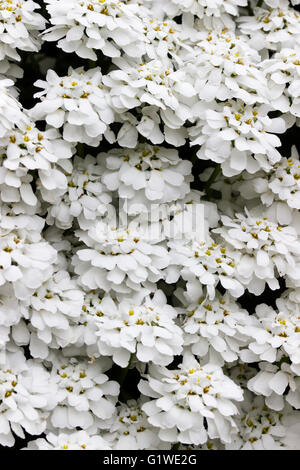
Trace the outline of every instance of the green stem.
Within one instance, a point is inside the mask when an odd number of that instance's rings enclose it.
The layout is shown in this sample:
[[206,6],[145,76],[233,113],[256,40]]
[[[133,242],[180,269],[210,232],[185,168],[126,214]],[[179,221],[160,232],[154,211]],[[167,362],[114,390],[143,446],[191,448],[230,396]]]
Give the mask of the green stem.
[[96,67],[97,65],[97,61],[89,60],[88,63],[88,69],[91,69]]
[[206,192],[209,192],[209,190],[212,184],[213,184],[217,177],[221,172],[221,166],[219,163],[214,169],[211,175],[206,183],[205,182],[204,188]]
[[261,7],[262,6],[263,0],[258,0],[257,7]]
[[84,144],[80,143],[77,146],[77,154],[80,158],[84,158]]

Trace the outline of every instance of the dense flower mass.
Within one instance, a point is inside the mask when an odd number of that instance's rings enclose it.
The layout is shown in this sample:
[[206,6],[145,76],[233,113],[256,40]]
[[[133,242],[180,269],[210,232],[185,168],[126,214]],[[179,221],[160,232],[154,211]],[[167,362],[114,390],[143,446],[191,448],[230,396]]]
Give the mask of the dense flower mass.
[[161,450],[166,451],[237,450],[300,450],[300,164],[297,134],[300,126],[300,0],[45,0],[0,0],[0,448],[11,447],[24,450]]
[[71,69],[68,70],[68,75],[64,77],[60,77],[52,70],[48,70],[45,82],[40,80],[36,81],[36,86],[44,89],[44,91],[37,93],[35,97],[41,97],[41,101],[32,110],[31,115],[35,120],[45,119],[48,124],[55,128],[59,128],[63,125],[63,137],[68,142],[79,142],[94,146],[98,145],[107,129],[107,125],[113,122],[113,112],[109,104],[109,95],[107,90],[102,84],[102,76],[100,68],[92,69],[86,72],[81,68],[75,70]]
[[[234,433],[236,424],[232,418],[238,411],[233,401],[242,401],[242,389],[222,373],[222,369],[218,365],[208,363],[203,366],[189,353],[183,355],[183,360],[178,369],[169,370],[160,366],[152,366],[146,380],[141,382],[139,388],[143,394],[156,398],[144,404],[143,409],[149,417],[149,422],[159,428],[159,436],[164,442],[176,439],[183,443],[190,444],[204,444],[208,438],[218,438],[223,442],[230,440],[230,433]],[[207,423],[207,431],[204,425],[204,417]]]
[[39,37],[39,32],[45,28],[46,22],[45,18],[35,10],[40,8],[38,3],[36,3],[31,0],[1,0],[0,5],[0,14],[1,22],[0,35],[1,43],[0,56],[1,60],[6,57],[15,60],[21,60],[17,50],[24,51],[38,51],[41,45],[41,41]]
[[140,13],[137,5],[127,5],[127,2],[115,0],[107,0],[103,1],[93,0],[85,0],[81,1],[75,0],[47,0],[48,5],[47,9],[50,15],[50,20],[53,26],[46,31],[44,39],[50,41],[58,41],[56,44],[66,52],[75,52],[81,57],[87,59],[96,60],[98,50],[108,57],[115,57],[120,55],[120,48],[128,55],[135,56],[142,53],[144,44],[143,37],[143,23],[140,17],[143,13],[142,9]]

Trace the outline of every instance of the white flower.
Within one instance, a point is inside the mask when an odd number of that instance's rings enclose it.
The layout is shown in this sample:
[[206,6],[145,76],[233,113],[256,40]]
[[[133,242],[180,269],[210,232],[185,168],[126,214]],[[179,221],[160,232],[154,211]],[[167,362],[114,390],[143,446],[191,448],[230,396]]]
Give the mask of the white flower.
[[[270,7],[272,8],[276,8],[280,6],[280,4],[281,0],[264,0],[264,3]],[[293,6],[296,5],[298,5],[300,2],[300,0],[288,0]]]
[[145,38],[145,52],[150,59],[165,58],[170,54],[175,62],[180,62],[182,53],[184,53],[184,50],[190,50],[185,40],[185,34],[184,27],[171,20],[164,20],[149,16],[149,19],[147,16],[143,18],[143,27]]
[[294,47],[295,44],[300,44],[300,15],[296,10],[290,7],[288,0],[280,0],[280,4],[273,8],[269,7],[268,9],[260,8],[254,8],[254,16],[242,16],[236,20],[239,24],[239,27],[243,34],[249,35],[251,39],[250,44],[258,50],[260,50],[265,47],[271,50],[279,50],[284,47]]
[[51,244],[51,246],[57,250],[57,258],[55,264],[55,270],[69,271],[72,272],[70,268],[72,253],[72,249],[73,237],[67,237],[62,230],[54,226],[51,226],[44,231],[43,234],[46,241]]
[[9,87],[13,86],[13,81],[8,79],[0,80],[0,139],[7,136],[7,134],[15,125],[19,125],[26,121],[26,117],[22,112],[20,103],[10,94]]
[[[10,333],[12,332],[13,341],[18,342],[18,336],[19,330],[24,328],[24,325],[26,331],[26,326],[20,321],[22,317],[25,317],[26,313],[26,308],[15,296],[11,285],[5,285],[0,287],[0,363],[2,363],[2,357],[4,357],[4,363],[5,361],[6,346],[10,339]],[[24,339],[24,335],[21,334],[22,338],[20,339],[23,340]],[[26,338],[28,335],[25,334],[25,340]],[[16,329],[13,327],[16,326]]]
[[193,237],[186,237],[181,239],[169,242],[171,261],[167,270],[169,275],[165,281],[172,283],[177,281],[179,276],[188,281],[187,286],[187,290],[193,292],[198,290],[199,297],[199,289],[201,284],[206,286],[209,299],[215,298],[215,288],[219,282],[234,297],[240,297],[244,292],[244,288],[239,280],[237,280],[236,267],[238,264],[239,253],[214,242],[215,241],[200,241]]
[[[139,63],[129,59],[120,58],[114,59],[114,63],[118,68],[118,70],[114,70],[107,75],[103,77],[103,82],[110,88],[111,102],[113,107],[119,114],[142,105],[144,106],[148,104],[155,107],[159,113],[161,119],[167,128],[174,129],[178,129],[184,125],[185,121],[192,118],[192,114],[190,104],[193,103],[193,98],[195,91],[193,87],[189,82],[183,69],[175,70],[172,63],[169,59],[163,60],[153,60]],[[150,125],[145,115],[137,127],[138,132],[144,135]],[[150,115],[148,119],[152,120]]]
[[[216,99],[224,101],[233,98],[241,99],[245,104],[250,104],[266,102],[267,98],[267,84],[264,71],[259,67],[261,59],[257,51],[249,46],[246,37],[238,36],[232,32],[228,32],[224,30],[221,32],[210,31],[212,32],[202,31],[195,36],[195,44],[191,51],[184,56],[183,66],[190,78],[200,100],[209,101]],[[197,115],[198,102],[194,107]]]
[[18,168],[13,171],[9,170],[3,166],[0,166],[0,192],[2,201],[6,203],[14,203],[16,204],[22,202],[26,205],[34,206],[36,210],[38,206],[38,201],[33,191],[31,184],[34,178],[28,173],[26,168]]
[[[290,387],[290,389],[287,395],[286,394],[286,399],[289,404],[295,408],[299,410],[300,408],[300,376],[295,377],[291,374],[287,373],[288,379],[288,384]],[[297,376],[298,375],[299,375],[299,370],[298,372]]]
[[[22,68],[14,63],[9,62],[9,60],[5,59],[1,60],[0,61],[0,80],[4,80],[4,79],[8,78],[14,81],[18,78],[22,78],[24,73]],[[11,87],[10,89],[10,93],[16,98],[18,97],[19,93],[17,89]]]
[[75,280],[70,278],[69,272],[64,271],[53,272],[52,277],[41,285],[31,296],[26,302],[27,312],[24,316],[30,321],[31,338],[30,339],[30,351],[32,356],[44,359],[48,356],[48,347],[54,348],[65,347],[74,342],[77,337],[72,326],[80,316],[83,299],[83,292],[79,289]]
[[97,51],[101,51],[105,56],[116,57],[120,55],[120,49],[130,56],[139,57],[144,53],[144,48],[143,21],[139,16],[145,14],[144,8],[139,12],[141,8],[139,5],[130,4],[116,0],[105,0],[105,2],[94,0],[84,0],[80,2],[76,0],[47,0],[48,5],[47,9],[50,16],[50,21],[53,26],[44,33],[44,40],[57,41],[58,46],[66,52],[76,52],[77,55],[86,59],[97,60]]
[[103,296],[102,291],[97,289],[98,290],[92,290],[87,292],[83,292],[84,296],[82,303],[79,317],[76,321],[75,327],[77,330],[76,337],[77,335],[76,345],[79,349],[82,345],[87,345],[87,353],[90,357],[95,356],[97,349],[96,344],[98,340],[96,333],[98,331],[99,317],[102,316],[102,313],[100,305],[102,302]]
[[48,189],[59,189],[67,187],[67,181],[65,175],[56,166],[56,164],[60,165],[67,169],[73,168],[68,160],[72,155],[73,150],[70,144],[61,139],[57,130],[51,129],[42,132],[32,123],[27,122],[27,124],[23,123],[7,132],[5,136],[0,140],[0,151],[3,156],[0,168],[0,185],[1,197],[4,202],[17,204],[22,202],[27,205],[38,208],[38,200],[32,189],[33,177],[31,171],[38,170],[41,184]]
[[3,203],[0,206],[0,227],[6,231],[10,231],[16,229],[26,228],[30,227],[30,230],[35,231],[41,232],[44,223],[41,217],[40,217],[35,214],[36,208],[28,205],[16,203],[11,203],[7,204]]
[[190,346],[192,353],[199,357],[205,357],[208,352],[209,357],[222,365],[226,362],[232,362],[239,358],[240,349],[248,346],[250,339],[248,329],[253,323],[253,318],[247,311],[243,309],[227,294],[223,296],[216,293],[216,297],[212,301],[208,301],[204,296],[200,297],[197,303],[193,303],[186,306],[185,313],[182,317],[181,322],[181,326],[184,332],[185,346]]
[[56,385],[57,391],[53,398],[50,409],[52,409],[50,420],[52,424],[55,428],[63,428],[74,429],[78,427],[83,429],[87,429],[99,420],[109,419],[114,414],[116,398],[119,393],[119,386],[117,382],[109,380],[107,376],[104,372],[108,370],[111,365],[110,361],[102,358],[93,363],[88,362],[87,358],[65,358],[62,356],[54,356],[51,374],[51,379]]
[[299,421],[300,412],[294,412],[290,406],[286,406],[284,410],[280,413],[267,408],[262,397],[255,397],[254,400],[241,404],[241,412],[238,418],[234,418],[239,428],[239,437],[235,438],[233,444],[226,444],[226,450],[284,450],[299,449],[299,445],[297,435],[298,427],[294,425]]
[[[239,16],[238,7],[247,5],[246,0],[166,0],[164,7],[163,7],[168,15],[173,17],[185,13],[190,13],[204,20],[204,23],[206,27],[216,26],[231,25],[230,16],[228,15]],[[212,16],[212,21],[210,21]]]
[[40,434],[46,429],[46,421],[47,415],[44,411],[48,405],[50,396],[53,391],[49,378],[49,374],[44,367],[32,360],[27,361],[21,351],[6,354],[6,365],[0,365],[0,444],[6,446],[13,446],[15,441],[12,432],[21,438],[25,438],[23,429],[30,434],[35,435]]
[[34,84],[44,90],[34,95],[41,98],[41,102],[37,103],[29,114],[36,120],[45,119],[48,124],[56,128],[63,127],[63,138],[68,142],[78,142],[85,143],[92,146],[97,146],[108,129],[108,125],[114,121],[114,115],[109,103],[109,95],[108,90],[102,83],[102,75],[99,67],[85,71],[82,67],[73,70],[70,66],[68,71],[68,75],[64,77],[60,77],[52,70],[47,71],[46,81],[39,80]]
[[149,204],[168,203],[179,199],[183,199],[190,190],[190,183],[193,179],[191,172],[192,163],[188,161],[180,159],[178,153],[175,149],[171,149],[160,147],[156,147],[146,144],[140,144],[134,149],[114,149],[106,153],[99,153],[98,158],[99,162],[104,163],[106,168],[103,172],[102,181],[110,191],[117,191],[119,197],[127,202],[125,207],[129,214],[133,214],[149,210]]
[[[159,436],[163,441],[172,442],[179,442],[187,444],[203,444],[210,438],[220,438],[222,442],[230,442],[235,429],[235,425],[232,416],[239,412],[232,400],[241,401],[243,397],[242,390],[234,382],[224,375],[220,367],[212,364],[201,366],[191,354],[186,353],[178,369],[171,370],[158,366],[150,366],[147,380],[142,380],[139,385],[139,389],[143,394],[155,398],[141,407],[149,417],[148,421],[154,426],[160,428]],[[207,429],[203,424],[206,419]]]
[[296,117],[300,117],[300,94],[299,90],[300,78],[300,51],[298,46],[291,48],[285,48],[273,55],[272,58],[261,63],[261,66],[265,71],[268,81],[268,85],[270,93],[270,101],[274,108],[284,112],[288,111]]
[[287,127],[283,118],[269,118],[268,113],[272,109],[267,105],[246,105],[240,100],[231,100],[223,103],[212,102],[208,104],[200,103],[202,111],[194,127],[190,128],[191,145],[202,145],[197,153],[198,159],[211,160],[222,164],[222,171],[225,176],[232,176],[238,174],[245,169],[250,173],[257,171],[260,167],[269,168],[281,159],[281,155],[276,148],[282,144],[276,133],[284,133]]
[[59,228],[66,229],[71,227],[75,217],[81,228],[85,230],[92,224],[94,224],[97,216],[102,216],[106,213],[111,202],[111,197],[109,193],[104,190],[100,180],[103,173],[103,166],[97,164],[96,159],[90,155],[86,155],[84,160],[75,155],[73,170],[66,172],[66,185],[59,191],[54,188],[45,189],[42,185],[43,181],[38,182],[38,186],[44,200],[50,203],[48,210],[47,221],[49,225],[54,223]]
[[264,396],[266,405],[273,410],[280,411],[284,409],[286,402],[290,404],[298,410],[300,406],[299,382],[300,378],[293,372],[286,356],[278,354],[279,360],[274,364],[267,362],[261,362],[258,364],[259,368],[259,372],[247,382],[248,389],[257,395]]
[[6,57],[15,60],[20,60],[20,57],[16,49],[27,51],[35,52],[39,50],[41,43],[40,39],[38,37],[39,31],[44,29],[46,21],[43,16],[36,12],[35,9],[40,8],[39,4],[29,0],[1,0],[0,7],[0,39],[1,43],[0,52],[0,61]]
[[103,436],[111,443],[113,450],[156,450],[161,449],[166,450],[170,449],[170,445],[161,441],[157,435],[158,429],[152,426],[149,422],[146,414],[142,409],[143,404],[148,401],[143,397],[137,400],[130,400],[125,404],[120,404],[116,409],[116,413],[110,421],[109,432]]
[[253,337],[254,341],[249,343],[249,348],[256,356],[253,361],[263,360],[271,363],[276,361],[279,356],[278,352],[290,358],[292,371],[300,373],[300,314],[299,303],[300,295],[299,290],[287,290],[280,298],[276,300],[277,309],[275,310],[265,304],[261,304],[256,307],[256,315],[259,321],[258,326],[250,326],[248,330],[249,336]]
[[219,216],[218,210],[215,203],[208,201],[203,198],[204,193],[193,189],[182,200],[178,200],[171,204],[167,204],[158,205],[158,213],[155,218],[155,210],[152,211],[153,220],[162,221],[163,229],[166,238],[172,241],[185,236],[188,243],[194,236],[199,241],[205,240],[210,241],[210,229],[218,226]]
[[261,171],[250,175],[244,171],[241,180],[234,181],[234,189],[237,189],[246,200],[251,200],[260,197],[262,203],[273,210],[276,209],[276,214],[278,222],[282,224],[290,224],[294,213],[294,209],[300,210],[300,169],[299,156],[295,145],[292,149],[290,158],[281,157],[281,160],[273,165],[268,173]]
[[133,222],[124,227],[117,228],[112,220],[98,222],[86,232],[77,231],[76,236],[85,243],[86,249],[81,245],[73,259],[74,271],[80,275],[81,282],[90,289],[100,288],[106,291],[114,290],[118,292],[129,292],[133,290],[140,290],[141,286],[151,287],[151,283],[156,282],[164,276],[162,270],[169,264],[169,256],[164,244],[160,242],[160,239],[154,238],[151,228],[140,226]]
[[110,450],[111,448],[107,440],[105,440],[101,435],[94,435],[85,430],[79,430],[81,431],[67,432],[63,432],[59,433],[49,432],[46,434],[46,438],[39,438],[28,443],[27,447],[21,450]]
[[[162,143],[165,141],[175,147],[178,147],[184,145],[188,136],[188,131],[186,127],[180,126],[178,128],[178,122],[169,127],[167,125],[163,125],[164,118],[160,117],[160,109],[155,105],[151,105],[147,106],[143,105],[134,110],[134,114],[128,111],[117,115],[116,122],[122,124],[114,140],[122,147],[134,148],[137,146],[139,134],[150,141],[152,144],[157,145]],[[189,112],[192,117],[191,108]]]
[[[67,170],[72,170],[72,166],[69,160],[74,152],[72,145],[62,139],[58,131],[52,128],[41,131],[30,121],[12,129],[0,140],[0,152],[6,154],[2,161],[3,171],[7,168],[7,172],[11,175],[6,184],[13,187],[19,187],[16,180],[18,173],[26,175],[31,171],[38,170],[40,182],[46,189],[60,189],[66,187],[67,181],[59,166]],[[15,177],[11,176],[14,172]],[[20,190],[22,197],[23,195],[21,189]]]
[[[129,362],[131,354],[136,354],[137,359],[142,362],[151,362],[162,365],[167,365],[172,362],[174,355],[180,355],[183,343],[182,330],[174,323],[178,314],[176,309],[167,303],[166,297],[162,291],[157,290],[153,297],[148,296],[141,303],[136,303],[131,300],[121,300],[117,305],[110,297],[106,296],[102,299],[101,304],[97,304],[96,323],[97,329],[95,334],[98,338],[97,347],[101,355],[108,356],[112,356],[113,361],[122,367],[126,367]],[[88,319],[89,306],[86,306],[87,314]]]
[[9,284],[13,285],[15,296],[19,299],[26,300],[30,294],[52,275],[52,265],[56,259],[57,255],[56,250],[48,243],[44,241],[40,233],[44,220],[37,216],[27,217],[20,216],[15,218],[19,221],[20,226],[6,226],[5,222],[11,218],[7,215],[0,227],[0,285]]
[[244,278],[249,292],[254,293],[258,295],[263,292],[266,282],[272,290],[279,288],[279,283],[275,276],[287,276],[287,278],[298,279],[300,274],[298,260],[300,252],[300,244],[295,229],[289,226],[281,226],[269,220],[265,217],[256,217],[247,211],[245,215],[240,213],[236,215],[234,219],[226,216],[221,217],[223,226],[214,230],[214,232],[220,235],[222,240],[239,252],[241,257],[236,266],[237,273]]

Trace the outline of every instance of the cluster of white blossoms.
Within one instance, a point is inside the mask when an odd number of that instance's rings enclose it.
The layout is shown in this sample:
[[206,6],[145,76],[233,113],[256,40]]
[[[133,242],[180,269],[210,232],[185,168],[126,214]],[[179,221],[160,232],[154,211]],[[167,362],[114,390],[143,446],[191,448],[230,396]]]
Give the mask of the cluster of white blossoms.
[[0,59],[1,61],[6,58],[19,61],[20,59],[19,51],[38,51],[41,45],[41,41],[39,37],[39,32],[45,29],[46,19],[39,13],[37,11],[40,7],[38,3],[36,3],[31,0],[1,0],[0,5],[0,16],[1,20],[0,35],[1,44],[0,53]]
[[236,424],[232,417],[239,412],[234,402],[243,400],[243,394],[241,388],[225,375],[218,364],[205,363],[202,367],[191,353],[186,352],[178,369],[168,369],[161,366],[151,366],[145,380],[140,381],[139,388],[142,393],[154,399],[144,404],[142,408],[149,417],[149,422],[159,429],[159,437],[164,441],[176,441],[189,444],[204,444],[208,438],[219,438],[225,443],[230,441],[230,434],[235,432]]
[[149,203],[157,204],[174,202],[184,198],[190,191],[190,183],[193,179],[191,172],[192,165],[190,161],[181,159],[176,149],[152,146],[148,144],[140,144],[134,149],[114,149],[106,153],[100,153],[98,157],[99,163],[105,164],[106,167],[102,175],[102,180],[109,191],[117,192],[118,197],[126,201],[124,208],[130,214],[137,214],[141,211],[148,211]]
[[237,19],[241,32],[248,35],[251,43],[256,49],[261,50],[265,48],[272,50],[280,50],[285,47],[294,46],[299,43],[300,37],[299,16],[299,12],[294,10],[290,5],[289,0],[280,0],[276,1],[270,0],[258,3],[264,3],[263,8],[258,5],[254,9],[254,15],[242,17]]
[[28,450],[181,450],[300,450],[300,161],[296,138],[300,122],[300,0],[45,0],[0,0],[0,446]]
[[102,85],[102,78],[101,69],[98,67],[85,72],[83,68],[73,70],[70,68],[66,77],[59,77],[52,69],[47,72],[46,81],[38,80],[35,85],[45,90],[36,94],[35,97],[40,97],[41,101],[31,110],[31,116],[36,120],[44,120],[51,126],[57,129],[63,127],[63,138],[68,142],[76,143],[79,142],[94,146],[98,145],[108,128],[108,125],[114,121],[114,115],[109,103],[109,96],[107,88]]
[[140,17],[143,13],[143,9],[139,9],[137,5],[131,5],[118,0],[107,0],[103,1],[93,0],[85,0],[81,1],[73,0],[46,0],[47,8],[52,26],[45,31],[44,40],[51,41],[57,41],[57,45],[66,52],[75,52],[81,57],[86,59],[97,60],[97,51],[101,51],[105,56],[112,57],[120,56],[120,49],[128,55],[135,57],[144,52],[143,48],[144,44],[143,32],[144,24]]

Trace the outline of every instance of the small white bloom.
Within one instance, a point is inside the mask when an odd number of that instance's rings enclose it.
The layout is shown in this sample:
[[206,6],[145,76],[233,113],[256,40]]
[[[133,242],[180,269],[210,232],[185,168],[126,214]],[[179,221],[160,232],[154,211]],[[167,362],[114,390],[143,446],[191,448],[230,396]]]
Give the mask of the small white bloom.
[[193,303],[186,306],[186,312],[181,318],[181,326],[184,332],[185,346],[190,346],[192,353],[201,358],[206,356],[207,354],[222,366],[225,362],[233,362],[239,358],[240,350],[248,346],[250,339],[248,331],[249,326],[253,324],[254,320],[247,311],[243,309],[227,294],[223,296],[216,294],[216,296],[212,301],[208,301],[204,296],[200,297],[197,303]]
[[50,396],[53,391],[50,381],[49,374],[44,367],[32,360],[27,361],[21,351],[6,354],[6,364],[0,366],[0,444],[6,446],[13,446],[15,441],[13,433],[22,438],[25,438],[23,429],[30,434],[35,435],[40,434],[46,429],[46,421],[47,415],[44,411],[48,405]]
[[[60,188],[67,184],[64,176],[57,166],[67,169],[73,169],[69,160],[74,152],[73,146],[69,143],[61,139],[59,132],[53,128],[40,131],[33,122],[28,122],[11,129],[0,141],[0,151],[4,153],[6,157],[2,161],[3,167],[12,172],[23,171],[26,175],[29,171],[38,170],[40,180],[47,189],[54,189]],[[11,186],[16,186],[16,184],[11,184]]]
[[100,288],[107,292],[111,290],[125,293],[134,290],[138,291],[143,286],[153,288],[153,284],[164,277],[163,269],[169,264],[169,256],[163,241],[153,235],[151,228],[137,225],[134,221],[123,227],[117,228],[112,220],[103,220],[92,226],[87,232],[77,231],[76,235],[87,247],[81,245],[73,259],[73,263],[76,274],[80,275],[81,282],[90,289]]
[[114,381],[110,381],[104,372],[108,370],[111,365],[110,361],[102,358],[93,363],[88,362],[87,358],[66,358],[57,355],[52,357],[53,364],[51,374],[51,379],[56,385],[57,391],[53,398],[50,408],[52,410],[50,420],[52,424],[56,428],[63,428],[74,429],[79,427],[85,430],[100,420],[108,419],[114,414],[116,400],[119,393],[119,384]]
[[150,59],[165,58],[169,55],[171,55],[174,61],[180,63],[182,53],[190,49],[185,38],[185,32],[184,27],[171,20],[153,18],[152,16],[146,17],[143,18],[143,26],[145,38],[145,52]]
[[187,289],[193,292],[199,290],[201,284],[206,286],[209,299],[215,298],[215,288],[220,281],[224,288],[228,290],[233,297],[240,297],[244,292],[244,288],[239,279],[236,266],[238,265],[239,253],[213,241],[200,241],[193,237],[185,237],[185,238],[169,242],[171,262],[167,271],[170,277],[167,277],[166,281],[172,283],[177,281],[180,275],[187,282]]
[[51,226],[54,222],[57,227],[64,229],[70,228],[75,218],[82,229],[87,230],[90,225],[94,223],[96,218],[102,216],[106,213],[111,202],[111,197],[110,193],[104,190],[100,180],[103,173],[103,166],[97,164],[96,159],[90,155],[86,155],[83,160],[76,155],[73,162],[74,166],[70,171],[65,172],[66,185],[58,191],[56,188],[44,188],[42,179],[37,183],[42,195],[43,199],[49,203],[47,222]]
[[78,56],[86,59],[97,60],[97,51],[101,51],[105,56],[112,57],[116,57],[120,56],[120,49],[130,56],[139,57],[143,54],[145,49],[144,45],[143,24],[142,18],[146,11],[136,4],[130,4],[116,0],[107,0],[104,2],[96,0],[84,0],[80,2],[76,0],[47,0],[48,5],[47,9],[50,16],[50,21],[53,26],[47,30],[44,35],[44,39],[50,41],[57,41],[57,45],[66,52],[75,52]]
[[253,173],[263,167],[269,168],[282,158],[277,148],[282,144],[279,138],[276,134],[285,132],[287,125],[283,118],[271,118],[267,115],[272,109],[267,105],[246,105],[240,100],[230,100],[224,103],[218,103],[214,101],[208,104],[204,103],[199,104],[202,110],[195,126],[189,129],[191,145],[202,145],[197,153],[198,159],[211,160],[222,164],[222,171],[225,176],[233,176],[246,169],[249,173]]
[[[119,58],[113,60],[118,69],[103,77],[103,81],[110,90],[111,102],[114,109],[119,113],[123,113],[131,109],[141,106],[151,105],[158,111],[160,117],[167,129],[178,129],[182,127],[187,120],[192,119],[192,113],[191,106],[194,102],[195,91],[183,69],[175,70],[175,69],[170,59],[160,60],[155,59],[148,62],[143,62],[139,63],[130,59]],[[147,137],[147,131],[153,118],[144,114],[143,118],[137,127],[138,132]],[[162,133],[162,140],[153,143],[161,143],[164,139]]]
[[[57,256],[57,252],[50,244],[43,240],[40,231],[43,226],[43,221],[40,217],[34,216],[32,218],[21,215],[15,219],[21,223],[23,218],[23,226],[19,228],[13,227],[5,228],[5,221],[10,218],[9,216],[4,219],[4,224],[0,224],[0,285],[11,284],[13,286],[15,295],[18,299],[26,300],[31,293],[50,277],[53,269],[52,265],[55,261]],[[31,224],[30,228],[27,224]]]
[[298,12],[289,6],[288,0],[280,0],[280,2],[275,8],[269,7],[268,9],[262,8],[254,8],[254,16],[242,16],[237,19],[239,27],[243,34],[249,35],[251,39],[251,45],[259,50],[263,49],[265,47],[271,50],[279,50],[284,47],[294,47],[295,44],[300,44],[300,16]]
[[234,442],[226,445],[226,450],[284,450],[299,449],[299,445],[297,437],[297,427],[295,427],[295,422],[299,421],[300,413],[293,411],[291,407],[287,405],[284,410],[280,413],[267,408],[262,397],[255,397],[254,400],[248,401],[241,405],[241,412],[238,418],[234,418],[239,428],[239,437],[235,437]]
[[263,360],[270,362],[276,361],[279,356],[278,352],[290,358],[292,364],[291,371],[295,365],[295,372],[300,371],[300,312],[298,301],[300,297],[299,290],[287,290],[280,298],[276,300],[277,309],[275,310],[265,304],[258,305],[256,308],[256,315],[259,321],[259,325],[249,327],[249,336],[252,336],[255,341],[249,343],[249,349],[257,356],[256,361]]
[[240,255],[239,261],[236,267],[238,274],[244,278],[249,291],[258,295],[263,292],[266,282],[272,290],[279,288],[277,276],[284,276],[293,280],[299,278],[299,268],[298,259],[300,252],[300,246],[296,232],[294,228],[289,226],[281,226],[269,220],[265,217],[256,217],[247,211],[245,215],[241,213],[237,214],[234,219],[227,216],[222,216],[222,222],[223,226],[214,230],[214,232],[220,235],[222,240],[229,244],[229,246],[238,251]]
[[260,171],[250,175],[244,171],[242,178],[232,182],[234,189],[237,189],[245,199],[247,201],[260,197],[262,203],[266,206],[271,208],[280,224],[291,224],[293,216],[300,207],[300,166],[298,153],[296,147],[292,147],[291,158],[282,157],[280,161],[272,166],[269,172]]
[[148,401],[143,397],[137,400],[130,400],[125,404],[120,404],[116,409],[116,413],[110,421],[109,434],[104,434],[105,439],[109,441],[114,450],[162,450],[170,450],[170,445],[160,440],[158,436],[158,432],[159,430],[150,424],[145,413],[142,408],[143,404]]
[[81,431],[55,433],[51,432],[46,433],[46,438],[39,438],[28,443],[27,447],[21,450],[109,450],[111,449],[110,445],[106,439],[99,435],[95,435],[87,430],[79,430]]
[[[201,31],[195,37],[195,44],[190,53],[189,52],[184,56],[183,67],[190,78],[200,100],[209,102],[215,99],[223,101],[233,98],[241,99],[246,104],[262,103],[267,101],[267,83],[264,71],[260,67],[261,59],[257,51],[249,46],[246,37],[238,36],[234,33],[224,30],[221,32],[209,31]],[[199,103],[194,106],[196,114]]]
[[30,321],[29,327],[31,331],[30,346],[30,351],[32,356],[44,359],[48,356],[48,347],[54,348],[65,347],[74,342],[77,337],[72,326],[80,316],[83,299],[83,293],[78,287],[76,280],[70,278],[70,275],[65,271],[59,271],[53,273],[52,277],[41,285],[31,296],[26,302],[27,311],[28,313],[23,316]]
[[0,81],[0,138],[6,137],[8,132],[9,132],[13,129],[15,125],[19,125],[27,121],[27,119],[23,112],[22,112],[20,103],[14,98],[10,92],[10,89],[13,85],[13,80],[5,79]]
[[[178,314],[177,310],[172,306],[167,304],[167,299],[162,291],[157,290],[151,299],[150,295],[138,304],[130,300],[122,300],[117,305],[110,297],[105,296],[97,307],[98,311],[96,314],[97,318],[96,322],[97,330],[95,334],[98,338],[97,345],[100,354],[106,356],[112,356],[114,362],[123,367],[127,367],[131,354],[135,354],[139,361],[147,363],[151,361],[156,364],[167,365],[172,362],[174,356],[181,354],[183,341],[181,329],[176,325],[175,321]],[[86,306],[88,318],[89,306]]]
[[1,43],[0,52],[0,61],[6,57],[15,60],[20,60],[20,57],[16,49],[34,52],[38,51],[41,45],[41,41],[38,37],[40,31],[44,29],[46,22],[42,15],[34,11],[38,8],[40,8],[39,4],[29,0],[1,0],[0,19],[0,39]]
[[63,138],[68,142],[78,142],[85,143],[92,146],[97,146],[106,132],[110,123],[114,121],[114,115],[109,103],[109,94],[108,90],[102,83],[102,75],[99,67],[86,71],[82,68],[73,69],[70,67],[68,71],[68,75],[64,77],[60,77],[52,70],[47,71],[46,81],[39,80],[34,84],[44,90],[34,95],[41,98],[41,102],[37,103],[30,112],[30,115],[37,120],[45,119],[48,124],[56,128],[63,127]]
[[299,91],[300,75],[300,51],[299,46],[291,48],[285,48],[273,55],[271,59],[262,62],[261,66],[265,71],[268,81],[268,85],[271,103],[274,108],[283,112],[289,112],[296,117],[300,117],[300,95]]
[[[139,385],[139,389],[143,394],[155,398],[144,404],[142,408],[148,416],[148,420],[153,426],[160,427],[159,436],[163,441],[172,442],[180,442],[186,444],[204,444],[210,438],[219,438],[223,442],[230,442],[236,426],[232,417],[238,412],[233,400],[241,401],[243,397],[242,390],[234,382],[224,375],[220,367],[212,364],[201,365],[191,354],[185,353],[178,369],[171,370],[158,366],[150,366],[146,380],[142,380]],[[204,417],[207,424],[207,430],[204,425]]]
[[[299,392],[299,377],[292,371],[289,363],[289,359],[283,354],[279,354],[277,363],[263,362],[259,362],[259,372],[249,380],[247,385],[248,389],[257,395],[264,396],[266,405],[270,408],[277,411],[283,410],[286,403],[287,402],[297,409],[300,409]],[[261,347],[264,348],[264,343]]]
[[178,153],[175,149],[170,149],[162,147],[156,147],[146,144],[140,144],[134,149],[116,149],[112,150],[107,153],[99,153],[98,158],[99,162],[105,164],[106,168],[103,172],[102,181],[110,191],[117,191],[118,196],[126,202],[125,208],[129,214],[135,214],[140,212],[149,210],[149,201],[151,204],[168,203],[182,199],[190,190],[190,183],[193,179],[191,172],[192,163],[188,161],[180,159]]
[[216,27],[232,26],[234,24],[231,20],[230,16],[239,16],[238,6],[247,6],[247,0],[166,0],[163,7],[167,15],[171,17],[174,17],[183,13],[189,13],[203,20],[205,27],[209,29]]

